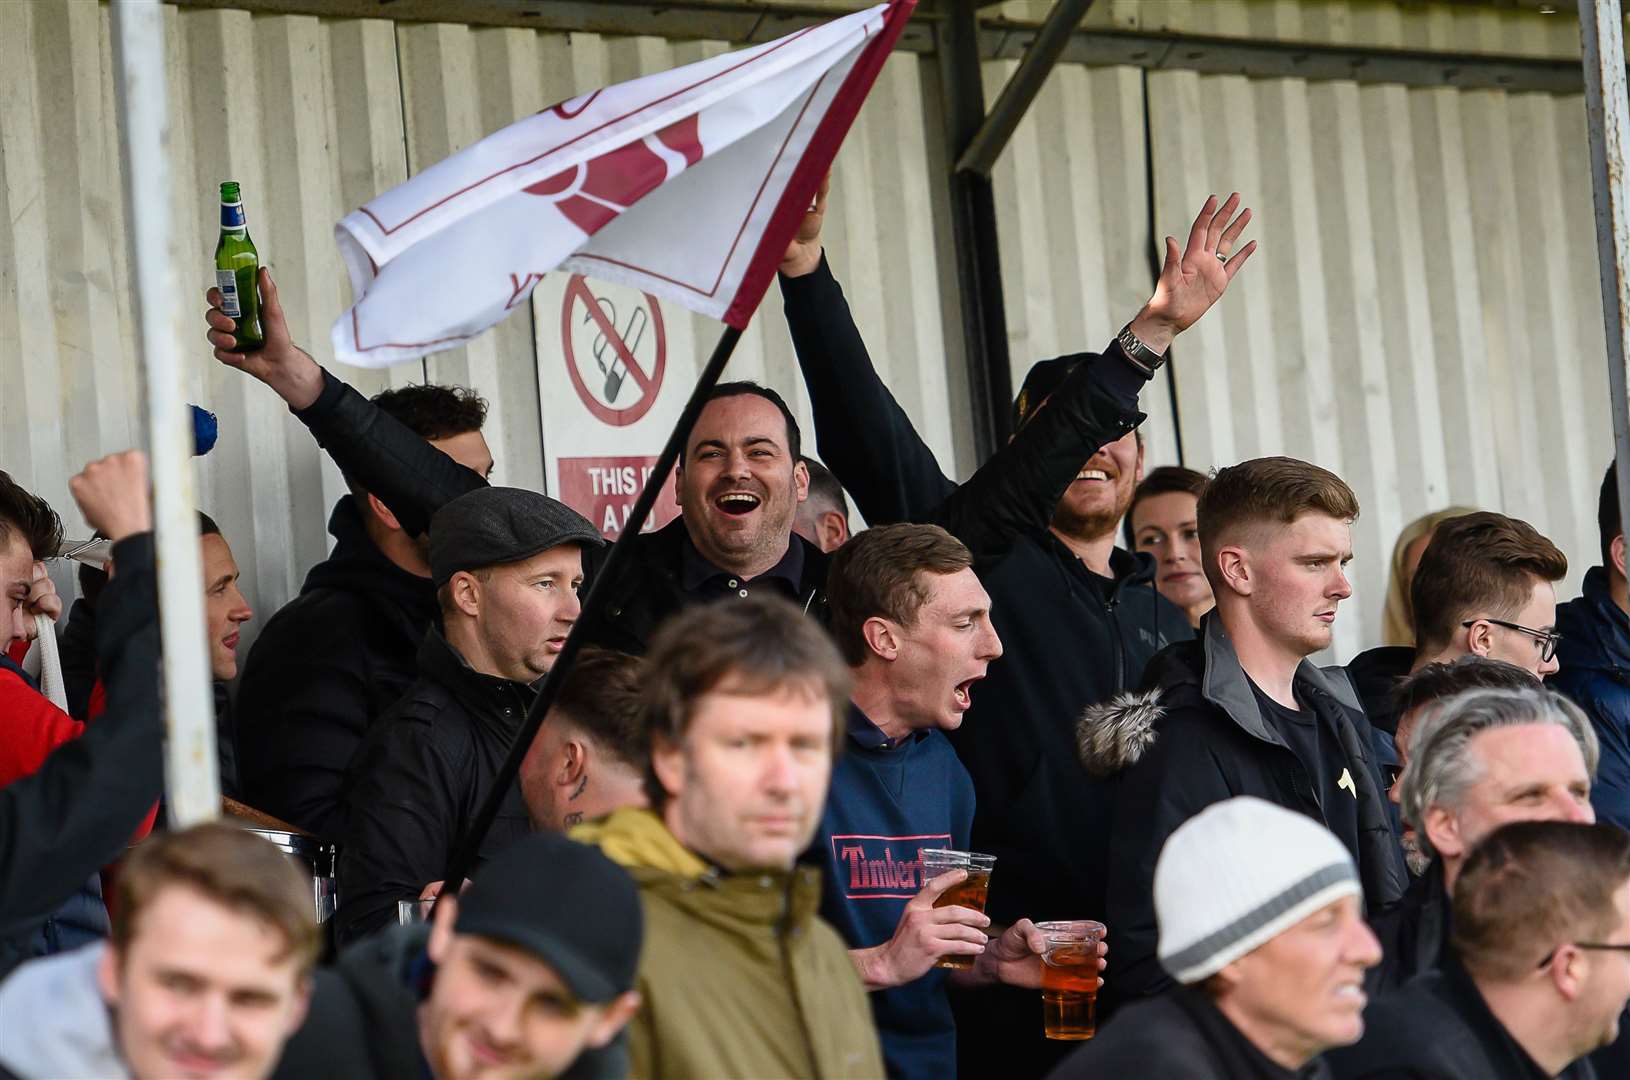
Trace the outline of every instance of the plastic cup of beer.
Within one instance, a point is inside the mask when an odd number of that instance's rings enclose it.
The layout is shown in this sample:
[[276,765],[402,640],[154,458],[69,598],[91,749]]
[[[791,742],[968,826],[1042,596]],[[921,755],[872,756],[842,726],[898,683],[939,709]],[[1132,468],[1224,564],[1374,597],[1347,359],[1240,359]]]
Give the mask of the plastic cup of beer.
[[[920,849],[919,854],[922,861],[924,884],[945,873],[959,869],[967,871],[967,877],[961,882],[945,891],[935,903],[934,907],[960,906],[984,913],[988,894],[990,877],[996,860],[995,856],[978,853],[945,849]],[[973,968],[976,957],[970,955],[956,955],[941,958],[935,966],[941,968],[966,970]]]
[[1046,940],[1042,972],[1042,1000],[1045,1038],[1056,1040],[1086,1040],[1094,1037],[1096,992],[1099,973],[1097,947],[1106,927],[1101,922],[1077,920],[1037,923]]
[[427,900],[397,900],[397,921],[399,925],[410,925],[421,924],[429,921],[433,901]]

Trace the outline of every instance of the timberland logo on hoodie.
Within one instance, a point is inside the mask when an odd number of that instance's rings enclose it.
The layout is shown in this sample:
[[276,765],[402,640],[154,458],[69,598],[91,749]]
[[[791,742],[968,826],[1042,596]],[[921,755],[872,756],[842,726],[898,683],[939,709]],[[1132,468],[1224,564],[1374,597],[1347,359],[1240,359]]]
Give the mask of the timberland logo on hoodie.
[[844,883],[847,898],[853,900],[888,899],[912,899],[924,885],[920,850],[951,847],[951,834],[929,834],[912,836],[834,835],[830,838],[839,881]]

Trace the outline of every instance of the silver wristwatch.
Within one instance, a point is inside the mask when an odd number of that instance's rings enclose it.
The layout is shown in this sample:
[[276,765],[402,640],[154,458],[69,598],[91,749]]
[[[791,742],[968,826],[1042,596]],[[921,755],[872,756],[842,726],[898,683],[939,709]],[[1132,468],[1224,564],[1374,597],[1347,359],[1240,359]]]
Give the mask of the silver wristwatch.
[[1165,362],[1165,355],[1154,352],[1133,333],[1129,323],[1119,331],[1116,339],[1127,358],[1134,366],[1142,370],[1147,377],[1152,377]]

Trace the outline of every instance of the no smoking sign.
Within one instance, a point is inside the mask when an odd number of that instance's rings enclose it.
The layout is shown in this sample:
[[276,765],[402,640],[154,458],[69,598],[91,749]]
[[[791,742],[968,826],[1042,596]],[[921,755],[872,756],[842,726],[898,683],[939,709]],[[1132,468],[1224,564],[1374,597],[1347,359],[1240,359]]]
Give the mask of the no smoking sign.
[[567,284],[562,303],[561,335],[565,362],[574,389],[592,416],[613,427],[630,426],[645,416],[657,400],[665,374],[667,342],[660,307],[654,296],[631,289],[598,285],[592,290],[583,275],[573,275]]

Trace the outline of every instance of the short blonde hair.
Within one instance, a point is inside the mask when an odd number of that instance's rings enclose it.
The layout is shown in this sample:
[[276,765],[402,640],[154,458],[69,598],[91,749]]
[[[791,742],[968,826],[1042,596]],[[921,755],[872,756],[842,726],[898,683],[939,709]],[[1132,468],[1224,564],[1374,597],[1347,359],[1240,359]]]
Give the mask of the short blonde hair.
[[1351,488],[1331,471],[1301,460],[1281,456],[1254,459],[1218,470],[1200,494],[1197,506],[1197,526],[1208,578],[1212,577],[1215,558],[1221,539],[1241,527],[1261,523],[1287,526],[1306,514],[1319,514],[1347,522],[1359,516],[1359,503]]

